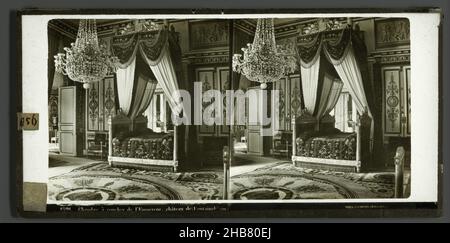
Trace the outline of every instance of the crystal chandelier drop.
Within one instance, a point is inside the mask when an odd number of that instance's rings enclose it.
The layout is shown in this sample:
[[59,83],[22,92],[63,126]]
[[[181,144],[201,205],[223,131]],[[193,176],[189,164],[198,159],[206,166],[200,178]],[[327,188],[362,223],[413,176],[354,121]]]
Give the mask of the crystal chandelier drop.
[[264,89],[267,87],[267,83],[271,82],[275,82],[279,80],[284,76],[295,71],[296,67],[296,59],[291,53],[285,50],[280,46],[276,45],[275,39],[273,19],[258,19],[254,40],[252,44],[248,43],[246,48],[242,48],[243,58],[241,54],[235,54],[233,57],[233,71],[240,73],[246,76],[249,80],[261,83],[261,88]]
[[106,77],[109,73],[116,73],[118,60],[118,58],[110,55],[105,45],[99,45],[95,20],[81,19],[79,25],[78,33],[75,43],[71,43],[71,47],[65,47],[64,49],[66,53],[58,53],[55,57],[55,67],[56,71],[68,76],[72,80],[83,83],[84,89],[89,89],[91,83],[99,81]]

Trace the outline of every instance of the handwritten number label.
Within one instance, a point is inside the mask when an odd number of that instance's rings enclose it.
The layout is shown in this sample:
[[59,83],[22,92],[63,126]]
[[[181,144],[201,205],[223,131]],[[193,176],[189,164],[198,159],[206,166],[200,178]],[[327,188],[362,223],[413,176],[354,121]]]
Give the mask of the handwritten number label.
[[18,130],[38,130],[39,128],[39,114],[37,113],[18,113]]

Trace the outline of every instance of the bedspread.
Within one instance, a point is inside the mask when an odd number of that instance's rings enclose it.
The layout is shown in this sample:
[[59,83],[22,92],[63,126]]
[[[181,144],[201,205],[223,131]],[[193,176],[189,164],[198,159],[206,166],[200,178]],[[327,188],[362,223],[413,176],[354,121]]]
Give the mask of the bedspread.
[[163,160],[173,160],[173,134],[162,134],[158,136],[146,137],[129,137],[123,138],[115,137],[112,142],[113,144],[113,156],[119,157],[136,158],[148,159]]
[[331,159],[342,160],[356,160],[356,133],[334,133],[336,134],[319,135],[321,134],[311,135],[312,134],[304,135],[300,135],[296,140],[296,148],[297,156]]

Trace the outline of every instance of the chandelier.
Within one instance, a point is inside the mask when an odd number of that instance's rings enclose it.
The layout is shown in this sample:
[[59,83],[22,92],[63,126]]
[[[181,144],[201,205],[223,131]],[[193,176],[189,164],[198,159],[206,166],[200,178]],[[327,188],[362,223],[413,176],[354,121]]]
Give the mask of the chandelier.
[[106,77],[109,73],[116,73],[118,60],[116,57],[110,55],[105,45],[99,45],[95,20],[83,19],[79,21],[79,27],[75,43],[71,43],[71,47],[65,47],[64,49],[66,53],[58,53],[55,57],[55,69],[56,71],[68,76],[71,80],[83,83],[84,89],[89,89],[91,83],[99,81]]
[[296,60],[294,56],[280,46],[276,44],[275,39],[273,19],[258,19],[254,40],[252,44],[248,43],[246,48],[242,48],[243,56],[240,54],[234,54],[232,66],[234,71],[245,75],[249,80],[261,83],[261,88],[264,89],[267,87],[267,83],[271,82],[275,82],[279,80],[284,76],[295,71],[296,67]]

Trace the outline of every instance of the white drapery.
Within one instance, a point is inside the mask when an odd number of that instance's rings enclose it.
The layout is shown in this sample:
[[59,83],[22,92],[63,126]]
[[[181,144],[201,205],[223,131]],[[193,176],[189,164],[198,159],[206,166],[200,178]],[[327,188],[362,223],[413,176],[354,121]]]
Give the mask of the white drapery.
[[119,68],[116,73],[117,85],[117,92],[119,101],[119,105],[124,114],[129,114],[131,108],[131,104],[133,96],[133,91],[135,74],[136,60],[135,54],[132,58],[132,60],[128,66],[124,68]]
[[302,63],[301,68],[301,82],[303,93],[304,104],[306,109],[311,115],[314,113],[316,104],[317,96],[318,82],[319,77],[320,61],[321,58],[319,54],[318,57],[313,59],[313,63],[307,64]]
[[335,79],[332,75],[325,73],[323,76],[323,80],[322,89],[320,93],[320,99],[318,103],[318,107],[316,109],[315,116],[318,121],[325,115],[329,113],[333,109],[336,104],[340,94],[343,87],[343,83],[339,80]]
[[155,82],[147,82],[145,90],[144,97],[141,102],[141,105],[140,105],[138,114],[142,114],[149,106],[153,98],[156,88],[157,83]]
[[369,116],[371,116],[367,99],[365,93],[361,73],[356,60],[352,46],[351,45],[346,48],[350,48],[345,55],[339,60],[334,60],[331,56],[325,47],[325,52],[327,57],[334,66],[338,74],[341,79],[346,85],[353,100],[359,114],[363,114],[367,111]]
[[136,85],[133,104],[130,110],[129,116],[132,120],[143,113],[146,110],[150,103],[153,97],[154,92],[156,87],[156,82],[152,82],[148,77],[145,77],[141,75],[137,76],[138,81],[134,84]]
[[148,64],[156,78],[158,83],[162,89],[173,112],[177,113],[181,112],[178,107],[179,102],[174,95],[179,89],[178,82],[176,74],[172,60],[170,54],[169,45],[170,44],[166,43],[163,48],[160,55],[157,60],[149,60],[141,48],[141,53],[144,58]]
[[342,90],[344,85],[342,81],[338,80],[334,80],[332,83],[332,85],[327,103],[328,105],[323,115],[328,114],[333,110],[336,105],[338,101]]

